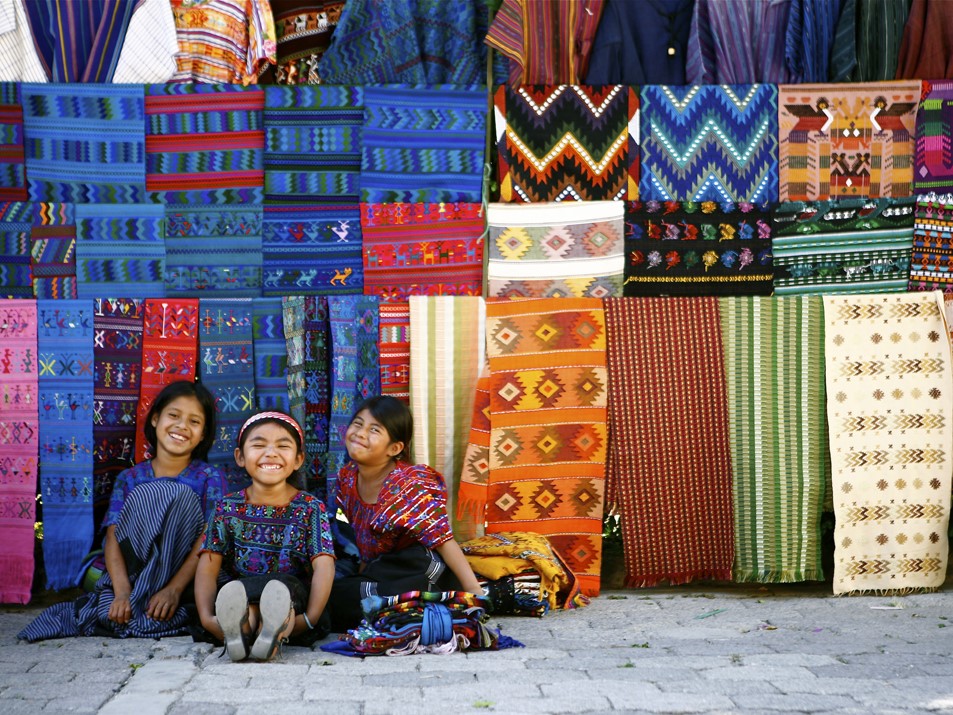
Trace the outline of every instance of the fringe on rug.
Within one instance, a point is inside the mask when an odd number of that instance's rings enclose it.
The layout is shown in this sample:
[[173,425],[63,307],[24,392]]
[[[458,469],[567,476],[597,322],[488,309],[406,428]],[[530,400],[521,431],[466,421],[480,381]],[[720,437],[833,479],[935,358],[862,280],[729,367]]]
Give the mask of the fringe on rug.
[[700,580],[732,581],[732,571],[728,569],[707,569],[689,572],[670,574],[643,575],[638,577],[627,577],[625,583],[626,588],[650,588],[662,585],[674,586],[687,584]]

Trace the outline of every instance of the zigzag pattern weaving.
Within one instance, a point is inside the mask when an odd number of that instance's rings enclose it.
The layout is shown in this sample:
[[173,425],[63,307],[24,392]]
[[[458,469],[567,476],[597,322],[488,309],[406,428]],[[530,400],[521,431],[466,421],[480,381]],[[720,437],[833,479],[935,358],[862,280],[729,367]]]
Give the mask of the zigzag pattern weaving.
[[32,211],[30,202],[0,202],[0,296],[26,298],[34,298],[31,270],[31,235]]
[[777,86],[765,84],[748,85],[644,86],[641,91],[640,112],[641,160],[639,194],[640,200],[742,202],[762,203],[777,201],[778,191]]
[[501,85],[494,94],[501,201],[534,202],[572,200],[583,201],[637,198],[637,184],[629,185],[629,164],[638,165],[638,156],[630,156],[630,123],[638,133],[637,119],[633,122],[638,103],[634,89],[620,85],[594,86],[568,85],[527,85],[516,88]]
[[289,412],[289,405],[287,385],[287,355],[282,308],[282,299],[277,297],[253,299],[253,334],[255,373],[255,395],[258,409]]
[[33,277],[33,287],[36,297],[42,299],[76,299],[76,229],[74,208],[72,204],[34,202],[31,233],[31,270]]
[[940,194],[932,193],[917,197],[909,281],[908,290],[942,290],[948,293],[953,292],[953,194]]
[[26,185],[23,115],[19,83],[0,83],[0,201],[25,201],[28,197]]
[[953,81],[924,80],[916,120],[916,141],[913,189],[916,193],[926,193],[930,192],[945,193],[953,191]]

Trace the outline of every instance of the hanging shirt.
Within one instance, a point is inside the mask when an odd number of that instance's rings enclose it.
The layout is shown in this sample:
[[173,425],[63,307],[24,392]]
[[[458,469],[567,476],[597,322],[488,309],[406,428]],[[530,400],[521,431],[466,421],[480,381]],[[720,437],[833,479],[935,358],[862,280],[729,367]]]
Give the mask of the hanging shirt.
[[948,0],[913,0],[899,51],[896,78],[948,79],[953,78],[953,14]]
[[176,56],[178,52],[178,45],[175,22],[169,0],[140,0],[130,21],[112,81],[116,83],[144,84],[165,82],[171,79],[176,70]]
[[17,81],[32,82],[47,82],[49,79],[41,63],[32,38],[23,0],[12,0],[12,2],[0,3],[0,81],[9,82]]
[[840,18],[837,25],[831,57],[829,82],[860,82],[881,81],[894,78],[904,29],[910,9],[910,0],[844,0]]
[[842,0],[793,0],[791,7],[785,39],[785,56],[788,70],[802,82],[826,82],[829,75],[829,60],[836,30],[841,11]]

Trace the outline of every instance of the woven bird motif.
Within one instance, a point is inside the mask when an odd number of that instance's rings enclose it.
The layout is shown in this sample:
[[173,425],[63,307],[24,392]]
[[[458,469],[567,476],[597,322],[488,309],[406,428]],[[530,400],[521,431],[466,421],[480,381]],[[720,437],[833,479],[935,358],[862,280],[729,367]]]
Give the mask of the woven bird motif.
[[741,202],[763,203],[777,201],[778,191],[777,90],[773,84],[744,85],[646,86],[642,88],[640,106],[641,160],[639,198],[643,200]]
[[0,201],[25,201],[28,197],[26,183],[23,114],[19,83],[0,83]]
[[913,247],[910,259],[909,290],[931,290],[938,289],[948,293],[953,293],[953,194],[938,194],[932,193],[917,196],[915,216],[913,226]]
[[953,191],[953,81],[924,80],[916,120],[916,132],[915,161],[913,179],[913,189],[916,194],[923,194],[930,192],[945,193]]

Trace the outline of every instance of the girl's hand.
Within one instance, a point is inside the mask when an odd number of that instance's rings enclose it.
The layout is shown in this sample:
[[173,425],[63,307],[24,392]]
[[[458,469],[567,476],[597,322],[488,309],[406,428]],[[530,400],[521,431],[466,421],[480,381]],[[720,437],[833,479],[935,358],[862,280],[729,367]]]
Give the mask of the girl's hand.
[[171,586],[166,586],[151,597],[146,610],[146,615],[155,620],[160,621],[166,621],[172,618],[178,607],[180,598],[180,594],[178,590]]
[[108,619],[119,625],[125,625],[132,619],[132,609],[128,593],[127,595],[115,595],[114,599],[110,606],[108,614]]

